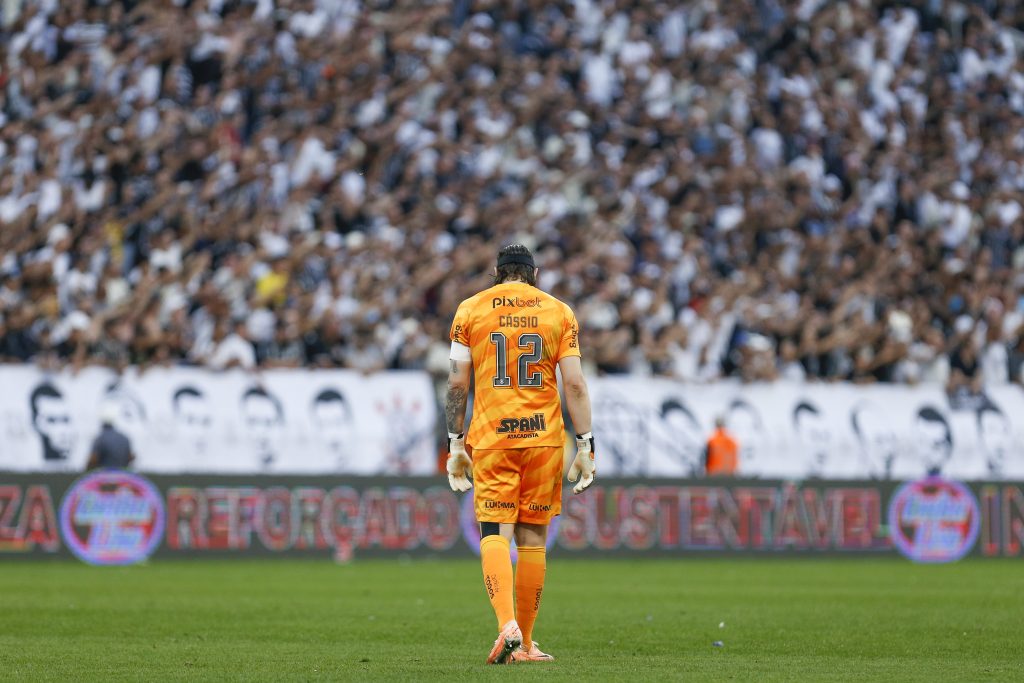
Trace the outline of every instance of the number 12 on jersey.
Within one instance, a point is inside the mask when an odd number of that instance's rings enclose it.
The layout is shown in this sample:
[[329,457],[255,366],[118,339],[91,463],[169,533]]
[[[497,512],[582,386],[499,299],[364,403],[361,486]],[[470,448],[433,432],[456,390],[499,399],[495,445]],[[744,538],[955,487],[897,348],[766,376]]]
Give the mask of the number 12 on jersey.
[[[543,373],[539,370],[531,371],[531,365],[541,361],[543,338],[537,333],[522,333],[517,337],[516,344],[519,349],[525,351],[518,357],[516,386],[520,388],[540,388],[543,384]],[[509,338],[503,333],[498,331],[490,333],[490,342],[495,345],[496,355],[496,373],[492,381],[494,388],[506,388],[512,386],[512,377],[509,376],[507,367]]]

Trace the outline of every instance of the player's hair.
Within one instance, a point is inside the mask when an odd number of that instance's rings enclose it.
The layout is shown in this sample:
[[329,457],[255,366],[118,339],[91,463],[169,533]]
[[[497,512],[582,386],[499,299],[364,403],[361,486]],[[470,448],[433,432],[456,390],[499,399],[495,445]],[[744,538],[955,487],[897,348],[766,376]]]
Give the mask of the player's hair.
[[33,423],[38,415],[38,399],[45,397],[63,399],[61,392],[51,383],[46,381],[37,386],[30,394],[30,406]]
[[801,414],[805,412],[815,415],[820,415],[820,412],[818,408],[812,404],[806,401],[802,401],[796,405],[793,412],[793,422],[795,427],[798,424]]
[[279,400],[262,387],[258,386],[254,386],[249,389],[243,394],[242,399],[243,404],[251,398],[260,397],[269,400],[274,406],[279,420],[283,418],[283,408]]
[[952,445],[952,436],[949,424],[945,417],[935,408],[931,406],[924,406],[917,413],[917,418],[930,422],[935,422],[941,424],[945,431],[945,441],[948,445]]
[[191,385],[186,385],[177,389],[174,393],[172,399],[173,405],[176,411],[177,409],[181,398],[185,397],[198,398],[202,398],[203,394],[199,389]]
[[[513,280],[520,280],[532,286],[536,286],[535,266],[533,264],[533,256],[531,252],[524,244],[511,244],[502,248],[498,254],[498,263],[494,283],[499,284]],[[515,261],[503,263],[506,259],[515,259]]]
[[315,397],[313,401],[314,408],[318,403],[335,402],[339,402],[343,405],[346,415],[351,419],[351,409],[347,400],[343,394],[338,390],[331,388],[327,388],[320,391]]

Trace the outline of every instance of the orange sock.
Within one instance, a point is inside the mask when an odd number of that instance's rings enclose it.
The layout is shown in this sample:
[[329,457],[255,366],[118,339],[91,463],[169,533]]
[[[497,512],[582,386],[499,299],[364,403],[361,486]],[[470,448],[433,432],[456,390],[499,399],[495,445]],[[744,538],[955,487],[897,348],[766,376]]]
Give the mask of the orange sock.
[[516,618],[523,635],[523,647],[528,650],[532,644],[532,632],[539,610],[545,578],[546,568],[546,550],[544,546],[538,547],[518,547],[518,558],[515,581],[516,593]]
[[513,602],[513,573],[510,555],[510,541],[498,535],[490,535],[481,539],[480,550],[485,587],[497,618],[499,631],[507,623],[515,618],[515,614]]

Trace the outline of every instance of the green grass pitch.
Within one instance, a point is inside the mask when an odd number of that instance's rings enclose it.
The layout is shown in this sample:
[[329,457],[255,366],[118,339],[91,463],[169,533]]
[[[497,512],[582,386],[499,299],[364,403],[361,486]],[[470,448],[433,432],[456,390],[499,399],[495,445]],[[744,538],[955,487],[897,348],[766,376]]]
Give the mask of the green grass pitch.
[[897,559],[582,560],[557,557],[549,561],[547,588],[535,638],[559,660],[552,664],[488,667],[482,663],[496,634],[476,561],[359,561],[341,566],[325,561],[155,561],[145,567],[95,568],[67,562],[0,563],[0,680],[137,681],[520,680],[821,680],[938,681],[1024,680],[1024,566],[1018,561],[969,561],[947,566],[917,566]]

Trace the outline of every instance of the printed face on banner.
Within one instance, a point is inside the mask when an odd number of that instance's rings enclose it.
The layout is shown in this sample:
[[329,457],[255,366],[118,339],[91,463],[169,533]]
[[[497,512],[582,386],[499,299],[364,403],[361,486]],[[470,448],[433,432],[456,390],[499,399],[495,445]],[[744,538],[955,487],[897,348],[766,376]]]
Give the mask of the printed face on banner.
[[660,413],[664,436],[664,442],[654,447],[664,449],[677,464],[683,474],[694,474],[699,468],[704,439],[704,434],[694,414],[681,400],[670,398],[662,403]]
[[851,417],[851,424],[861,452],[862,464],[867,467],[866,475],[887,479],[892,477],[892,467],[899,449],[899,439],[886,414],[874,404],[861,404],[854,407]]
[[180,443],[195,455],[205,455],[210,438],[213,412],[206,394],[196,387],[191,385],[187,385],[178,388],[173,395],[172,404],[176,433]]
[[924,406],[917,413],[914,421],[913,434],[917,457],[923,466],[926,473],[940,473],[951,457],[953,449],[952,434],[947,420],[934,406]]
[[135,448],[139,448],[139,444],[144,442],[148,432],[145,407],[139,397],[115,383],[108,388],[103,401],[112,404],[116,410],[116,427],[127,435]]
[[759,473],[762,462],[763,450],[767,446],[768,438],[761,415],[753,405],[742,399],[736,399],[730,405],[726,420],[726,428],[732,432],[738,443],[739,451],[739,468],[744,474]]
[[649,447],[646,421],[642,412],[633,403],[605,391],[593,405],[594,415],[598,418],[593,421],[602,460],[611,464],[605,466],[609,473],[621,476],[648,475],[647,451]]
[[434,433],[434,425],[424,426],[420,417],[423,407],[420,402],[395,392],[388,398],[377,403],[376,410],[382,416],[384,423],[389,426],[386,443],[385,470],[405,475],[412,471],[413,464],[411,454],[416,450],[416,445],[426,439],[432,441]]
[[30,394],[29,401],[33,427],[41,438],[43,458],[46,462],[66,461],[70,456],[77,438],[70,409],[62,393],[51,382],[43,382],[35,387]]
[[821,477],[827,472],[832,446],[831,431],[819,408],[810,402],[802,401],[795,406],[793,413],[793,421],[799,444],[808,476]]
[[259,466],[266,468],[274,464],[277,458],[277,450],[283,437],[284,419],[283,409],[279,400],[261,387],[253,387],[242,396],[242,412],[248,438]]
[[316,434],[329,462],[339,469],[346,469],[350,463],[351,447],[354,437],[354,422],[352,413],[346,398],[338,389],[324,389],[317,394],[312,405],[312,420]]
[[1008,463],[1013,443],[1011,426],[1007,418],[998,407],[991,403],[980,408],[977,417],[978,438],[989,475],[995,478],[1001,478]]

